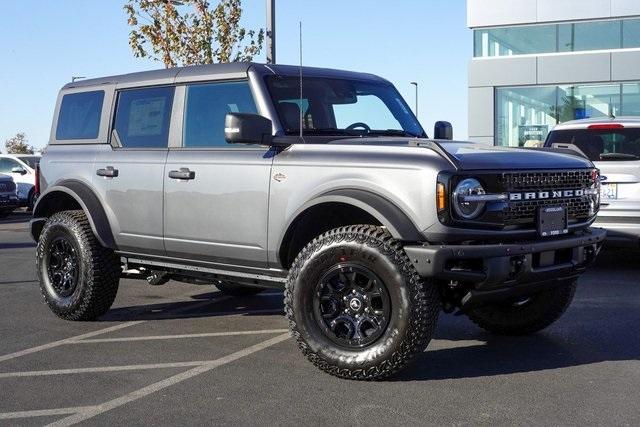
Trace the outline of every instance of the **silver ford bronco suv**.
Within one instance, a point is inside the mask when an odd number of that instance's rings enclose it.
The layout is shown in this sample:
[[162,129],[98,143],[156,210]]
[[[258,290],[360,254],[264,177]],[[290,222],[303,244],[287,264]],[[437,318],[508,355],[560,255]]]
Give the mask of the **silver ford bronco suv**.
[[591,162],[574,151],[506,149],[452,141],[451,125],[438,121],[431,140],[392,83],[374,75],[326,69],[247,63],[235,63],[160,70],[75,82],[62,87],[55,109],[50,141],[39,167],[39,194],[30,228],[37,245],[37,270],[45,302],[58,317],[71,320],[94,320],[108,311],[115,298],[121,276],[135,276],[158,285],[170,280],[213,285],[231,295],[252,295],[268,287],[284,288],[286,318],[302,352],[319,368],[339,377],[354,379],[378,379],[398,371],[426,347],[434,333],[439,311],[463,313],[484,329],[499,334],[530,334],[551,325],[567,309],[574,295],[577,278],[596,257],[606,232],[589,228],[599,210],[600,175]]

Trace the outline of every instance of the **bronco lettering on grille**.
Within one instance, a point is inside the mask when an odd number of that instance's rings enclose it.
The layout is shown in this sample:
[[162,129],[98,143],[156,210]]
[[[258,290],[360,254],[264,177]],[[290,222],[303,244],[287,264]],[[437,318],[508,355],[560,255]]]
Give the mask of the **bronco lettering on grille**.
[[561,190],[541,191],[527,192],[509,193],[509,201],[531,200],[550,199],[573,197],[580,197],[586,194],[584,189],[574,189],[572,190]]

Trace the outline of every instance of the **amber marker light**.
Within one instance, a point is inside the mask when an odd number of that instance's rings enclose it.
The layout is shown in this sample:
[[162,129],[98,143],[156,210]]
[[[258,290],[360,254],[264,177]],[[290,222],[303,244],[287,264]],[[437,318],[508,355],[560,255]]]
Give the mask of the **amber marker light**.
[[445,187],[443,183],[437,183],[437,195],[436,193],[437,201],[437,211],[441,211],[445,210],[446,206],[446,196]]

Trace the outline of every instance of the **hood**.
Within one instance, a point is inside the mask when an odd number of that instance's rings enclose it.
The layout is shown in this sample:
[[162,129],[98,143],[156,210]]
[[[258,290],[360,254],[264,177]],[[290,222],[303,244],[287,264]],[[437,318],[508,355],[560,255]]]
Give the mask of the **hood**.
[[483,144],[459,141],[432,140],[411,138],[365,138],[351,138],[332,141],[333,144],[389,145],[402,146],[420,146],[429,147],[434,145],[446,153],[460,169],[469,170],[558,169],[570,169],[593,168],[593,164],[589,160],[576,155],[566,154],[546,149],[526,149],[490,146]]
[[590,168],[594,167],[590,161],[579,156],[541,149],[529,149],[498,147],[466,142],[446,142],[438,141],[439,145],[460,164],[461,168],[466,170],[483,169],[571,169]]
[[10,181],[13,182],[13,178],[11,176],[3,174],[0,174],[0,182]]

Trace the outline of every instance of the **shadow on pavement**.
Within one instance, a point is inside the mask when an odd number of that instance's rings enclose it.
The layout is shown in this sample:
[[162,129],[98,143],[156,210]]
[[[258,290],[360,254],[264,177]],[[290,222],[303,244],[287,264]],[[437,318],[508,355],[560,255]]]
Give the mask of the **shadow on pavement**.
[[[99,319],[99,321],[117,321],[158,320],[189,318],[202,318],[235,315],[253,316],[258,315],[283,315],[283,298],[281,294],[260,295],[247,297],[226,297],[223,293],[215,291],[191,296],[192,301],[185,301],[122,307],[113,309]],[[211,304],[205,304],[208,299]]]
[[16,243],[0,243],[0,250],[5,249],[16,249],[27,248],[36,247],[36,243],[34,242],[18,242]]
[[4,224],[8,224],[27,223],[31,220],[32,217],[31,212],[27,212],[24,208],[11,213],[7,217],[0,219],[0,225]]

